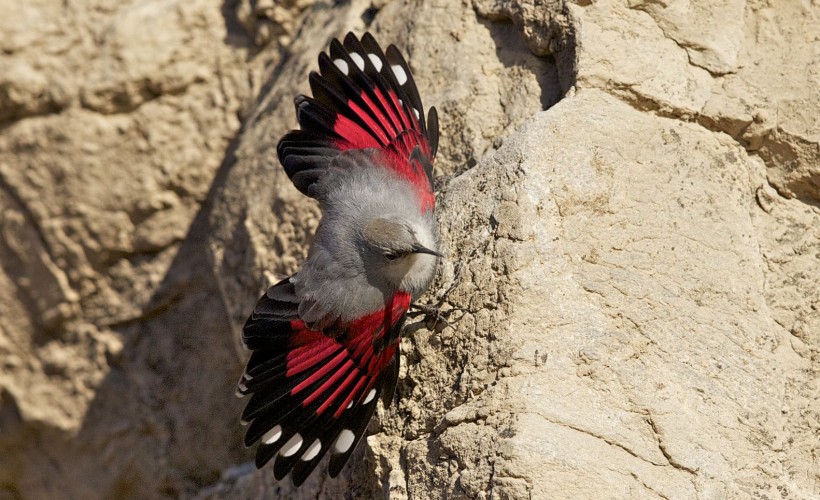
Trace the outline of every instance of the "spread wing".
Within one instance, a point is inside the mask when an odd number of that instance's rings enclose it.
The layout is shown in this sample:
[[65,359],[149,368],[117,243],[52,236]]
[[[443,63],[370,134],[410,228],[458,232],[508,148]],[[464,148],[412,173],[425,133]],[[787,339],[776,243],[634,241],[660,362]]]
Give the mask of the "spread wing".
[[237,390],[239,397],[251,395],[241,419],[248,425],[245,441],[246,447],[260,441],[256,456],[256,464],[259,468],[275,457],[274,476],[280,480],[290,472],[295,485],[301,485],[327,452],[331,453],[329,472],[334,477],[338,474],[360,441],[375,410],[377,395],[381,396],[386,407],[392,399],[398,378],[399,354],[397,339],[411,300],[409,294],[397,293],[381,310],[347,324],[337,324],[320,331],[309,330],[296,313],[299,303],[289,278],[271,287],[260,299],[243,329],[243,343],[252,353]]
[[345,150],[375,148],[385,152],[383,166],[408,179],[418,192],[423,210],[431,210],[434,204],[432,163],[438,146],[438,123],[436,109],[431,106],[426,121],[420,97],[408,65],[396,47],[392,45],[384,52],[368,32],[360,40],[350,32],[342,43],[334,39],[328,53],[319,55],[319,73],[311,72],[309,79],[313,97],[299,96],[295,100],[297,117],[301,130],[292,131],[283,137],[277,148],[279,159],[288,175],[299,190],[311,197],[310,188],[337,155]]

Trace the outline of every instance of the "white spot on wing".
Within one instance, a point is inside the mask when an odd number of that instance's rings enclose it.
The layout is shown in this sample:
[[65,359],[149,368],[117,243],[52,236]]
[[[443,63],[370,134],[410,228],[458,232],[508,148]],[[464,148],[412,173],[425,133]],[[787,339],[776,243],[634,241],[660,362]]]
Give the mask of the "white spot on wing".
[[246,373],[244,373],[242,377],[243,377],[244,380],[248,381],[252,380],[253,377],[249,375]]
[[420,114],[418,109],[414,108],[412,108],[417,120],[420,120]]
[[241,383],[237,385],[239,386],[235,392],[236,397],[238,398],[242,398],[245,396],[246,386],[242,383]]
[[350,57],[359,69],[363,71],[364,69],[364,60],[361,55],[355,52],[351,52],[353,53],[350,53]]
[[298,433],[297,433],[289,439],[285,444],[280,451],[280,454],[285,457],[291,456],[298,452],[301,447],[303,443],[302,436]]
[[348,429],[344,429],[339,435],[335,442],[334,449],[337,453],[343,453],[349,450],[354,441],[355,437],[354,433]]
[[305,452],[300,458],[304,461],[309,461],[317,456],[321,449],[321,443],[319,439],[316,439]]
[[281,438],[282,434],[282,429],[281,425],[277,425],[271,429],[264,434],[262,438],[262,442],[266,444],[273,444]]
[[383,66],[383,64],[381,60],[376,54],[370,53],[369,52],[368,57],[375,68],[376,70],[380,72]]
[[391,65],[391,68],[394,74],[399,85],[404,85],[408,79],[404,69],[399,65]]
[[347,406],[347,409],[350,409],[353,405],[353,400],[351,400]]
[[374,388],[369,391],[364,401],[363,400],[363,404],[367,404],[372,401],[375,397],[376,393],[376,389]]
[[340,71],[346,75],[348,75],[349,69],[347,62],[342,59],[335,59],[333,62],[337,67]]

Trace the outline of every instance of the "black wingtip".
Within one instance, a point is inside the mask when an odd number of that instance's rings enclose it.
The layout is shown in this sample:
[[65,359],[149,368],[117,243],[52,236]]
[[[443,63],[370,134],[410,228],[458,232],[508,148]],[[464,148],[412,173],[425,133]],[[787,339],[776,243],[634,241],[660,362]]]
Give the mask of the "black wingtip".
[[275,455],[277,450],[272,447],[264,445],[260,445],[255,456],[255,465],[257,469],[260,469],[266,465]]
[[431,156],[435,159],[437,152],[439,137],[439,125],[436,107],[431,106],[428,112],[427,125],[427,135],[431,150]]
[[393,400],[396,390],[398,384],[400,363],[400,350],[397,349],[386,370],[386,377],[381,396],[382,403],[385,409],[388,409]]

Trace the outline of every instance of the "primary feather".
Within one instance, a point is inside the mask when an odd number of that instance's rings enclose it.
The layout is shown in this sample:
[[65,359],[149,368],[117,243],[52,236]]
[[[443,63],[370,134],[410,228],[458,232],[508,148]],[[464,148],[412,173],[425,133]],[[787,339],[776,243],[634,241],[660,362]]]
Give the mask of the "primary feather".
[[333,40],[328,54],[319,55],[319,73],[310,73],[311,95],[296,98],[296,115],[301,128],[284,135],[277,148],[279,159],[294,185],[305,194],[318,200],[324,214],[302,270],[270,288],[259,300],[243,331],[243,343],[252,353],[238,387],[239,396],[251,395],[242,417],[248,428],[244,442],[249,446],[259,442],[256,458],[258,468],[274,458],[274,475],[278,480],[290,473],[296,486],[304,481],[326,453],[331,453],[329,473],[337,475],[362,439],[380,396],[389,405],[398,380],[400,335],[409,306],[429,285],[437,263],[432,164],[438,141],[438,122],[434,107],[425,119],[419,94],[407,63],[393,45],[383,51],[369,33],[359,39],[351,33],[341,42]]

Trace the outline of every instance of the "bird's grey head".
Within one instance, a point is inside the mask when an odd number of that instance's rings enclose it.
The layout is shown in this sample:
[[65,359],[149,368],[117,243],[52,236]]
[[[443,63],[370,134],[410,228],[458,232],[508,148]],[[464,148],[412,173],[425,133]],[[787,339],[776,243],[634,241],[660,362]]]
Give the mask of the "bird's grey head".
[[418,223],[396,216],[385,216],[371,219],[366,222],[362,230],[362,237],[364,244],[364,254],[365,268],[374,271],[374,276],[383,277],[389,286],[409,292],[413,297],[417,297],[426,289],[434,274],[437,258],[441,255],[437,252],[435,238],[426,224]]

